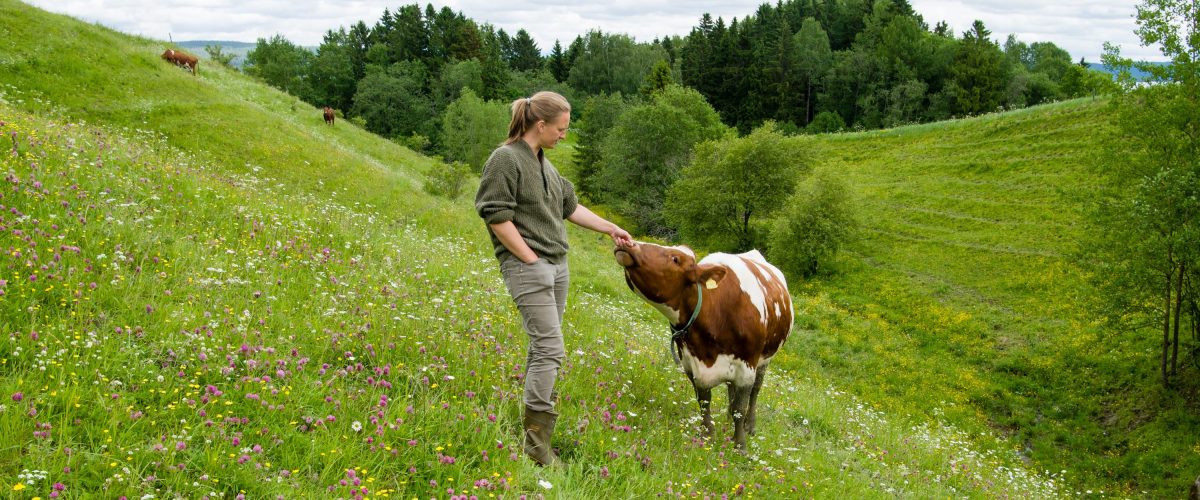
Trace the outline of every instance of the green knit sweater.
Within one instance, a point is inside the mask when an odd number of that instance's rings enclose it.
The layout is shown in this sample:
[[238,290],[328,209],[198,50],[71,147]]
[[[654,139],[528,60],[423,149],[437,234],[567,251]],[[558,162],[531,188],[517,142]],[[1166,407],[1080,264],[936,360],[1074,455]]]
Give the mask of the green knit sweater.
[[[524,140],[501,146],[494,151],[485,164],[475,202],[477,213],[490,225],[511,220],[530,248],[540,257],[555,263],[561,263],[568,249],[564,220],[576,210],[578,200],[571,182],[561,176],[539,150],[537,156]],[[488,230],[495,249],[495,256],[502,261],[511,254],[488,226]]]

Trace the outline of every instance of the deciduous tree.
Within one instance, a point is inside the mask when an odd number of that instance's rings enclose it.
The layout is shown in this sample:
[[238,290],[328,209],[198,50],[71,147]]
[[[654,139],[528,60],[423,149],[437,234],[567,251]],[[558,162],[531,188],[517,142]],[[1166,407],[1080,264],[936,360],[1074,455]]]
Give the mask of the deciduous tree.
[[663,211],[667,221],[678,229],[680,239],[712,251],[745,251],[755,248],[766,248],[766,222],[780,210],[793,190],[797,179],[810,168],[797,139],[788,138],[777,130],[774,122],[767,122],[747,136],[707,141],[697,146],[691,163],[684,168],[679,179],[669,190]]
[[510,115],[509,108],[502,102],[487,102],[478,97],[474,91],[469,88],[463,88],[461,96],[448,106],[442,118],[442,144],[446,159],[450,161],[460,161],[466,163],[476,172],[481,172],[483,165],[494,148],[504,140]]
[[[1120,48],[1106,43],[1105,64],[1120,70],[1123,89],[1114,103],[1115,126],[1103,154],[1102,168],[1098,173],[1106,181],[1095,213],[1099,236],[1087,261],[1097,266],[1093,275],[1106,300],[1108,317],[1134,329],[1156,331],[1161,338],[1160,371],[1163,385],[1169,385],[1177,377],[1181,330],[1190,332],[1193,342],[1200,341],[1196,286],[1200,281],[1200,215],[1200,36],[1196,35],[1200,17],[1200,5],[1191,0],[1144,0],[1137,8],[1137,34],[1144,46],[1156,46],[1170,61],[1169,65],[1136,64],[1120,56]],[[1136,85],[1129,73],[1134,66],[1150,74],[1154,85]]]
[[248,74],[262,79],[269,84],[295,96],[305,96],[309,94],[309,86],[305,78],[308,73],[313,54],[309,51],[289,41],[283,35],[277,34],[268,39],[259,38],[255,48],[248,53],[244,70]]
[[722,137],[728,132],[716,113],[697,91],[672,85],[656,95],[651,103],[632,107],[620,115],[602,145],[601,168],[595,179],[603,201],[610,204],[621,214],[634,222],[641,233],[662,237],[671,237],[673,230],[663,218],[662,208],[667,190],[677,179],[682,168],[690,162],[693,148],[701,141]]

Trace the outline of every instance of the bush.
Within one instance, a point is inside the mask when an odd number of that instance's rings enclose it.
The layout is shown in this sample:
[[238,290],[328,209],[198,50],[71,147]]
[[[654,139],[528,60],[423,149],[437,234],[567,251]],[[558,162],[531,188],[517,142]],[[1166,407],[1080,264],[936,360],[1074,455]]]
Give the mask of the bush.
[[768,249],[769,258],[787,274],[808,277],[815,274],[846,244],[857,234],[857,223],[846,182],[827,171],[819,171],[800,185],[780,217],[775,222],[770,233]]
[[395,138],[393,141],[415,152],[426,155],[430,153],[431,142],[429,138],[415,132],[408,136],[403,136]]
[[471,171],[470,166],[464,162],[454,161],[447,163],[438,161],[425,175],[424,190],[430,194],[454,200],[461,194],[468,175]]
[[839,132],[845,128],[845,122],[838,113],[830,111],[823,111],[815,116],[805,129],[807,133],[811,134],[835,132]]

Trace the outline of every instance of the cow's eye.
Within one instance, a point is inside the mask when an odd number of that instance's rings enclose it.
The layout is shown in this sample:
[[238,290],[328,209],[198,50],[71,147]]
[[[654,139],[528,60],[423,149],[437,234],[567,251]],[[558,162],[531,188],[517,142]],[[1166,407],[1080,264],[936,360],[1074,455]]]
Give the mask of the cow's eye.
[[679,264],[679,260],[678,256],[672,256],[671,258],[674,264]]

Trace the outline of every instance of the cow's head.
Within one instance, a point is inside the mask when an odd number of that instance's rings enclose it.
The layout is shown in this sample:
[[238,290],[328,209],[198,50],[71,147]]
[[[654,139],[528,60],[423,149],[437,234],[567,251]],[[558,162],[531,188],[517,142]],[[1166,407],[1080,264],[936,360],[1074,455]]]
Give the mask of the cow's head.
[[692,290],[698,282],[713,286],[725,277],[726,269],[722,266],[697,264],[695,253],[686,246],[667,247],[649,243],[635,242],[631,247],[617,247],[613,252],[617,262],[624,267],[627,285],[648,300],[660,304],[666,304],[674,298],[696,293]]
[[166,50],[165,50],[161,57],[168,60],[174,57],[174,52],[172,49],[168,49]]

